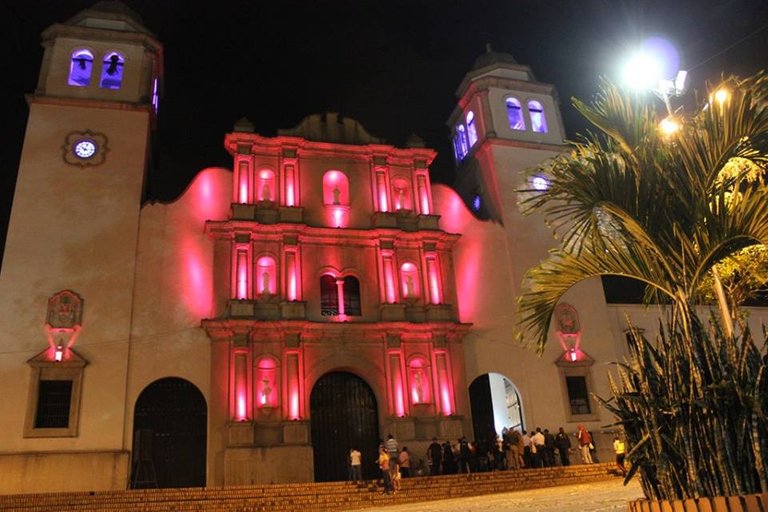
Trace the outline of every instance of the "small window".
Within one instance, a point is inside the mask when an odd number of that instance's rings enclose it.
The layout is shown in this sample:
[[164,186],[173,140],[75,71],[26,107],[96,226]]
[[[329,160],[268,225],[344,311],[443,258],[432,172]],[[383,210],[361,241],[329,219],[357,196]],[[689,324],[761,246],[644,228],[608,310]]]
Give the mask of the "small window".
[[124,64],[125,60],[123,56],[117,52],[110,52],[105,55],[103,62],[100,84],[100,88],[111,89],[120,89],[122,84]]
[[38,393],[37,410],[35,416],[34,428],[69,428],[70,409],[72,396],[72,388],[73,382],[70,380],[42,380],[39,382]]
[[515,130],[526,130],[522,110],[522,105],[518,99],[511,97],[506,99],[506,104],[509,126]]
[[337,316],[339,313],[338,291],[335,277],[329,274],[321,276],[320,282],[321,300],[321,316]]
[[534,100],[528,101],[528,108],[531,120],[531,127],[534,132],[543,133],[547,133],[547,125],[543,107],[540,102]]
[[469,147],[472,147],[477,141],[477,133],[475,121],[473,112],[469,111],[466,117],[467,131],[468,135]]
[[93,67],[93,61],[94,59],[92,54],[89,50],[79,49],[81,50],[76,50],[72,53],[69,76],[68,79],[68,85],[78,87],[87,87],[90,83]]
[[569,402],[572,415],[580,415],[591,414],[586,377],[580,376],[566,376],[566,383]]
[[344,309],[344,313],[349,316],[361,316],[360,286],[358,279],[352,276],[346,276],[343,281]]

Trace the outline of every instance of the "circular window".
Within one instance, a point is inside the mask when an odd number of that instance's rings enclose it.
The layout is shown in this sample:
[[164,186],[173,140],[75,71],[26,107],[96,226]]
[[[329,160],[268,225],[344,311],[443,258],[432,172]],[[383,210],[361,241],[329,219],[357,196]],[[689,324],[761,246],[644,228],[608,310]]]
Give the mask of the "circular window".
[[97,150],[97,145],[95,141],[91,139],[81,139],[76,141],[73,145],[73,152],[76,157],[82,159],[90,159],[96,154]]

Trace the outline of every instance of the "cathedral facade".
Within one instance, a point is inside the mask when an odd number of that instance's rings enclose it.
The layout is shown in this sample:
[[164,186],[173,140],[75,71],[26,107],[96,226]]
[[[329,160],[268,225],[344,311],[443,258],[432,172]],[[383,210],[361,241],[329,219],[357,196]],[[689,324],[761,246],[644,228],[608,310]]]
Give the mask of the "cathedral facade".
[[4,391],[0,419],[1,493],[219,485],[345,479],[348,449],[360,448],[370,478],[378,441],[391,433],[419,459],[432,439],[485,438],[505,427],[523,429],[589,426],[607,455],[612,418],[596,404],[595,395],[607,396],[610,365],[625,354],[626,313],[652,333],[656,311],[607,304],[599,281],[586,282],[571,290],[557,309],[546,351],[540,355],[514,343],[515,300],[526,269],[545,257],[553,241],[541,218],[520,216],[517,189],[546,186],[546,176],[526,176],[523,171],[564,150],[564,134],[554,87],[536,81],[531,70],[505,54],[490,52],[480,57],[459,87],[457,107],[449,120],[457,164],[456,189],[430,183],[429,167],[436,154],[415,137],[402,149],[371,136],[358,122],[335,114],[311,115],[294,128],[263,138],[245,118],[223,139],[233,167],[202,169],[182,195],[169,204],[142,202],[162,64],[162,46],[133,13],[117,2],[103,2],[42,33],[45,53],[37,89],[29,97],[30,110],[0,280],[0,385]]

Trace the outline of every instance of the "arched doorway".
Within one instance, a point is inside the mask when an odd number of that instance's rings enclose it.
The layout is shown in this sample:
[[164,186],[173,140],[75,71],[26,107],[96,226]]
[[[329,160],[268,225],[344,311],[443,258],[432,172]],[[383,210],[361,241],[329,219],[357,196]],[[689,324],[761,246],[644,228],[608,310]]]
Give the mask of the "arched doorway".
[[325,375],[319,379],[313,388],[310,397],[310,410],[311,434],[314,456],[315,482],[345,480],[348,476],[348,454],[351,447],[356,447],[362,452],[362,472],[365,479],[377,478],[377,473],[375,463],[379,439],[377,403],[375,396],[369,385],[362,379],[348,372],[333,372]]
[[490,440],[490,436],[500,433],[504,428],[513,429],[524,429],[522,403],[518,392],[511,380],[498,373],[490,373],[479,376],[470,384],[469,391],[475,439],[483,439]]
[[195,385],[183,379],[170,377],[155,381],[144,389],[137,399],[134,414],[134,429],[131,480],[131,488],[142,488],[153,487],[166,488],[206,486],[206,455],[207,409],[205,398]]

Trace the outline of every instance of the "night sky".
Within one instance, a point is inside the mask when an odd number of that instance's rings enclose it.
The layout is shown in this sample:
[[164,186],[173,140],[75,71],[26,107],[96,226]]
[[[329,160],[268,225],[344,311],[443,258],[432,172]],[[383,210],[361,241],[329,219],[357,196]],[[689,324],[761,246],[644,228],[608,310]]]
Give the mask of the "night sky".
[[[529,65],[539,81],[556,84],[569,137],[584,129],[570,105],[570,97],[590,98],[600,74],[616,77],[620,60],[643,38],[661,34],[677,45],[683,68],[690,69],[693,87],[701,89],[705,80],[716,80],[723,74],[747,75],[768,67],[768,3],[764,0],[688,0],[648,1],[596,0],[405,0],[401,1],[335,0],[220,0],[213,2],[154,0],[125,0],[164,45],[165,71],[154,163],[148,190],[150,199],[169,200],[177,196],[200,169],[213,165],[231,167],[231,160],[223,148],[222,139],[240,117],[249,117],[260,135],[275,135],[277,129],[293,127],[309,114],[331,110],[356,119],[373,135],[399,147],[414,132],[440,153],[432,168],[432,180],[451,183],[452,158],[446,121],[454,106],[456,88],[488,42],[494,50],[511,53],[520,64]],[[40,32],[55,22],[62,22],[95,2],[68,0],[0,0],[0,129],[4,135],[0,155],[0,245],[4,236],[28,111],[23,94],[34,92],[41,61]]]

